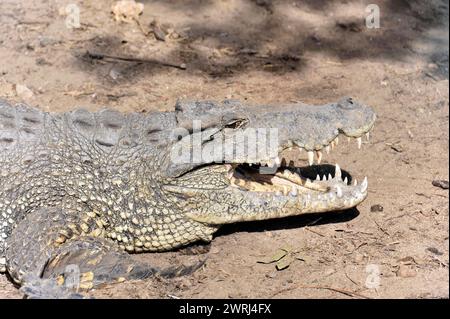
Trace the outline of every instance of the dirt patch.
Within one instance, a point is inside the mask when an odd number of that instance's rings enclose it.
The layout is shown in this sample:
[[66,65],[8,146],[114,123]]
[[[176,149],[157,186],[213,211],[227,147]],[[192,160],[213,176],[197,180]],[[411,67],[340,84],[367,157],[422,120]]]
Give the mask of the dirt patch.
[[[277,103],[290,102],[321,103],[334,101],[344,96],[351,96],[374,107],[379,116],[370,143],[364,143],[362,151],[344,141],[324,162],[338,163],[358,179],[369,176],[369,196],[357,209],[333,214],[303,216],[281,220],[226,226],[218,233],[211,245],[206,266],[191,276],[172,280],[150,280],[111,285],[91,292],[96,297],[152,298],[156,297],[293,298],[448,298],[449,281],[448,268],[448,190],[433,185],[433,180],[449,181],[448,12],[448,5],[443,1],[379,1],[381,29],[368,29],[365,25],[366,7],[371,1],[255,1],[233,0],[211,1],[142,1],[144,9],[137,22],[117,22],[109,11],[114,1],[23,1],[3,0],[0,4],[0,70],[0,96],[11,101],[26,102],[47,111],[66,111],[82,106],[93,111],[107,106],[122,111],[172,110],[177,99],[236,99],[250,103]],[[274,265],[257,263],[287,246],[297,257],[286,270],[277,271]],[[196,258],[177,252],[135,256],[155,264],[186,263]],[[80,28],[66,28],[66,7],[71,3],[80,7]],[[0,297],[16,298],[22,296],[4,276],[0,276]],[[149,61],[131,61],[100,58],[94,54],[186,65],[184,70]]]

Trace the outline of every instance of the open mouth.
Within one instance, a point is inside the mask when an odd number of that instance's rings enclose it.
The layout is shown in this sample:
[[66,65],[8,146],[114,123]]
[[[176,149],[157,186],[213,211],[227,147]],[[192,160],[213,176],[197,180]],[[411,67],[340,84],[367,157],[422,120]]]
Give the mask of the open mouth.
[[[344,193],[355,192],[366,193],[368,181],[366,177],[359,185],[355,178],[350,183],[351,177],[344,175],[338,164],[334,168],[334,174],[326,167],[317,167],[316,169],[295,167],[278,167],[273,173],[266,171],[264,166],[244,164],[234,165],[227,164],[228,172],[228,176],[231,185],[247,191],[262,192],[270,192],[277,196],[297,196],[301,194],[335,194],[338,198],[342,197]],[[317,172],[315,179],[310,178],[314,172]],[[329,171],[321,176],[320,171]]]
[[[320,164],[322,157],[322,150],[316,151],[306,151],[308,155],[308,162],[310,166],[303,167],[298,167],[286,164],[288,161],[284,158],[280,159],[280,157],[261,163],[226,164],[228,172],[227,176],[231,186],[246,191],[270,194],[277,198],[287,198],[304,197],[322,202],[325,206],[342,202],[342,205],[347,207],[356,205],[364,199],[367,195],[368,181],[366,177],[359,183],[346,172],[342,170],[338,164],[334,165],[323,164],[311,166],[314,162],[314,155],[317,155],[317,164]],[[329,153],[338,143],[338,137],[328,145],[324,147],[325,152]],[[358,148],[361,148],[362,142],[362,137],[355,137]],[[290,149],[293,147],[301,149],[299,146],[286,146]],[[369,141],[368,133],[364,133]]]

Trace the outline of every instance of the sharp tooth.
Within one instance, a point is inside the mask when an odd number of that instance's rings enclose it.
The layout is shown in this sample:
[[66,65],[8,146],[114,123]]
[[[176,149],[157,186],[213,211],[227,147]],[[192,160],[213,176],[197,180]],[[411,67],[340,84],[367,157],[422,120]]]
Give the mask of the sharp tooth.
[[326,181],[327,180],[326,175],[323,175],[322,181]]
[[332,180],[333,178],[331,174],[329,172],[328,176],[328,180]]
[[308,178],[307,177],[305,185],[310,184],[312,183],[310,179]]
[[368,186],[368,181],[366,176],[361,184],[361,192],[365,192],[366,191]]
[[345,182],[343,183],[347,185],[348,184],[348,180],[347,177],[345,177],[343,182]]
[[321,175],[317,174],[316,179],[316,181],[320,181],[320,176]]
[[343,194],[342,190],[340,186],[336,186],[336,193],[338,198],[340,198],[344,195]]
[[366,136],[367,141],[371,140],[370,139],[370,132],[368,132],[365,134]]
[[326,153],[329,154],[330,152],[330,147],[328,144],[325,148]]
[[332,151],[335,147],[335,142],[333,141],[330,142],[331,147]]
[[353,181],[353,185],[355,186],[359,183],[357,183],[357,180],[356,177]]
[[290,194],[292,196],[297,196],[298,192],[297,188],[296,187],[292,187]]
[[281,162],[281,159],[278,157],[276,157],[275,160],[275,164],[278,166],[280,166]]
[[318,164],[322,163],[321,162],[322,156],[322,152],[320,151],[316,151],[317,161]]
[[362,144],[362,138],[360,137],[358,137],[357,140],[358,149],[360,149]]
[[340,167],[337,163],[335,166],[335,178],[340,179],[341,179],[342,174],[341,171]]
[[314,153],[312,151],[308,151],[308,162],[310,166],[313,165],[314,161]]

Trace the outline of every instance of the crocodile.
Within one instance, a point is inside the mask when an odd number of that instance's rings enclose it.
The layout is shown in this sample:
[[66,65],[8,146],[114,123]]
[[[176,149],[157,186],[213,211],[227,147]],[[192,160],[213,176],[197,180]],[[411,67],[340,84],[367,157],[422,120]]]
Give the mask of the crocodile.
[[[188,274],[200,267],[201,262],[194,265],[159,268],[134,260],[130,253],[167,251],[199,241],[209,242],[221,225],[238,222],[262,220],[305,214],[345,210],[356,206],[367,197],[367,178],[358,184],[336,164],[333,174],[310,176],[304,172],[313,167],[320,167],[323,154],[334,148],[340,136],[355,140],[359,148],[374,125],[376,116],[372,108],[346,96],[337,102],[319,105],[297,103],[281,105],[245,105],[237,101],[177,101],[174,111],[124,114],[111,109],[90,112],[82,108],[63,113],[45,112],[25,104],[12,104],[0,99],[0,269],[30,297],[64,297],[107,283],[154,276],[172,276]],[[288,162],[282,154],[292,149],[304,152],[306,163],[301,167]]]

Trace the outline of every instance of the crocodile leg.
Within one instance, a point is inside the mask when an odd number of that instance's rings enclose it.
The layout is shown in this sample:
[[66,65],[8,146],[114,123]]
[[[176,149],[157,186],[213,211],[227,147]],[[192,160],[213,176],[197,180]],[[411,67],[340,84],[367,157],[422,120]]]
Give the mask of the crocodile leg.
[[189,274],[203,265],[204,261],[188,266],[171,267],[164,269],[159,269],[136,261],[127,253],[121,250],[115,243],[101,237],[94,237],[102,232],[95,228],[95,222],[86,218],[82,220],[75,214],[55,208],[40,208],[25,217],[16,227],[8,240],[6,254],[7,270],[13,280],[22,286],[24,293],[33,298],[72,298],[81,296],[72,292],[79,289],[83,290],[93,288],[105,283],[118,282],[133,279],[144,279],[155,275],[170,277]]

